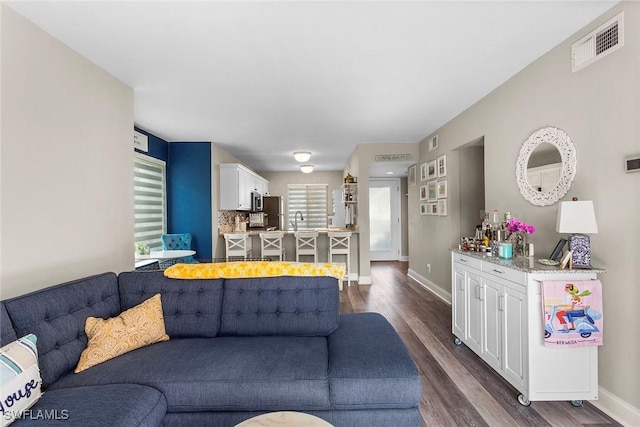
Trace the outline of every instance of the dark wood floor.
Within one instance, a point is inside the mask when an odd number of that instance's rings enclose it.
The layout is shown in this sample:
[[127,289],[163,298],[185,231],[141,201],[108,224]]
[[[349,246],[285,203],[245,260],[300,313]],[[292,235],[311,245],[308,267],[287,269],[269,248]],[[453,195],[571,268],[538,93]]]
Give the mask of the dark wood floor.
[[372,286],[358,286],[353,282],[341,292],[341,312],[375,311],[386,316],[402,337],[417,364],[421,374],[423,392],[420,410],[424,426],[615,426],[621,425],[585,401],[585,407],[575,408],[568,402],[533,402],[530,407],[522,407],[516,399],[517,391],[465,346],[454,346],[451,330],[451,307],[407,276],[407,262],[373,262],[371,266]]

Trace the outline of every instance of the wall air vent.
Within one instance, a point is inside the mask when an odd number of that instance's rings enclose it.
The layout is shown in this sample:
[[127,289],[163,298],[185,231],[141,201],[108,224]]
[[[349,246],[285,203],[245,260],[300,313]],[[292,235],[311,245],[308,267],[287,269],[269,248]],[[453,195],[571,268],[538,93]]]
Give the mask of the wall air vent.
[[571,50],[572,72],[573,73],[587,66],[610,53],[618,49],[624,45],[624,11],[572,45]]

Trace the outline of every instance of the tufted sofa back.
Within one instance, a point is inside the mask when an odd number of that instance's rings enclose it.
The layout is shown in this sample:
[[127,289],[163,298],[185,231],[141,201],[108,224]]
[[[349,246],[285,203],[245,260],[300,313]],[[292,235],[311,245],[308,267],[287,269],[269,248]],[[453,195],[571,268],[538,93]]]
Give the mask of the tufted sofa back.
[[11,321],[6,310],[4,302],[0,303],[0,347],[10,343],[14,341],[18,338],[14,329]]
[[154,272],[125,272],[117,276],[113,273],[106,273],[65,283],[4,301],[0,305],[1,341],[5,344],[30,333],[36,334],[41,374],[45,388],[76,367],[82,351],[86,348],[87,339],[84,329],[86,317],[111,318],[156,294],[161,292],[166,332],[172,338],[230,336],[266,336],[270,335],[327,336],[339,326],[339,296],[337,279],[328,277],[284,277],[237,279],[216,279],[182,280],[166,278],[162,271]]
[[339,327],[339,296],[337,279],[329,277],[273,277],[267,278],[225,279],[224,292],[222,311],[221,335],[242,336],[287,335],[304,336],[326,336]]
[[4,303],[18,337],[31,333],[37,335],[37,344],[42,380],[46,387],[76,367],[81,353],[86,346],[87,340],[84,329],[86,318],[90,316],[104,318],[116,316],[121,312],[119,298],[117,276],[113,273],[106,273],[66,283],[7,300]]
[[122,310],[126,310],[140,303],[158,293],[161,295],[166,332],[171,338],[194,337],[216,337],[219,331],[223,289],[223,279],[188,280],[170,279],[165,277],[162,271],[135,271],[133,272],[124,272],[119,275],[119,285]]

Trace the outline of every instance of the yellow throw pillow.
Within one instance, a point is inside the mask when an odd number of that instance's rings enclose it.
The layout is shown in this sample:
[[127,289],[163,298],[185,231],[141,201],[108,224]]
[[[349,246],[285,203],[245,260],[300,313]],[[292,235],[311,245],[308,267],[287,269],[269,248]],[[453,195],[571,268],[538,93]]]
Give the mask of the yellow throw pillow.
[[118,317],[107,319],[88,317],[85,324],[85,330],[88,340],[87,348],[83,351],[75,371],[77,373],[113,358],[139,348],[158,342],[169,340],[169,336],[165,333],[165,328],[160,294],[156,294],[140,304],[121,313]]

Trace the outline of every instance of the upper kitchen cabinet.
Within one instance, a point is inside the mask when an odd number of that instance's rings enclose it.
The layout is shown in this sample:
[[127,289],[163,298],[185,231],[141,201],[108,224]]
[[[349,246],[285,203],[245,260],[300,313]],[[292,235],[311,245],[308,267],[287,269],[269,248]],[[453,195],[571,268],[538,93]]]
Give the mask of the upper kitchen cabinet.
[[220,187],[219,191],[220,197],[220,210],[234,210],[247,211],[251,210],[251,192],[257,192],[263,195],[268,192],[268,181],[263,178],[241,164],[235,163],[229,163],[227,164],[220,164]]

